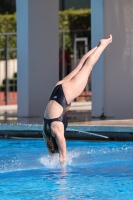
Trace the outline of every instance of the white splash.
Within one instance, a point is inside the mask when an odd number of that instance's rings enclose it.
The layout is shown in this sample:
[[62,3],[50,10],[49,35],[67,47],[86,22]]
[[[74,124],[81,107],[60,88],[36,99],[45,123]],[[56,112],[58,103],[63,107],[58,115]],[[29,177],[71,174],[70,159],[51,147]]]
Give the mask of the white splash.
[[74,165],[75,161],[74,163],[74,159],[79,158],[79,157],[81,153],[78,149],[78,151],[76,150],[71,150],[73,151],[68,151],[67,154],[67,165]]
[[44,166],[49,168],[53,168],[57,167],[55,168],[59,167],[59,158],[58,154],[53,154],[52,156],[48,155],[49,156],[44,156],[39,159],[40,163],[44,165]]
[[[39,159],[40,163],[44,165],[45,167],[52,168],[56,168],[54,167],[58,168],[60,167],[59,158],[59,154],[53,154],[52,156],[48,155],[49,156],[44,156]],[[78,158],[80,156],[80,152],[78,150],[78,152],[74,150],[70,151],[67,151],[67,158],[66,165],[73,165],[74,163],[74,158]]]

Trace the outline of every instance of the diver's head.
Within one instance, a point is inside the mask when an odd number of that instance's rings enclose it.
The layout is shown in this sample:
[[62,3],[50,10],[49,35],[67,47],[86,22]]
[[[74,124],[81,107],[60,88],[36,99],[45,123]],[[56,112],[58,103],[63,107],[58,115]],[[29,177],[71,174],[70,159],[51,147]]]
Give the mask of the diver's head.
[[50,138],[47,138],[47,142],[46,143],[47,147],[51,154],[52,153],[58,153],[59,151],[58,150],[58,146],[55,140],[56,139],[51,138],[53,137],[48,137]]

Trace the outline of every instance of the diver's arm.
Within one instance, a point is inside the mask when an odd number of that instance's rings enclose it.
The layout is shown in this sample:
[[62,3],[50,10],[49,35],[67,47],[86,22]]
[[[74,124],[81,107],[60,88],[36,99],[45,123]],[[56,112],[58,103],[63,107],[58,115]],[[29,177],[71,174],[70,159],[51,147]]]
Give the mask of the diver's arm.
[[65,139],[64,134],[60,134],[56,135],[56,141],[58,145],[59,151],[59,160],[61,165],[64,166],[66,165],[66,143]]
[[53,137],[55,137],[57,145],[58,145],[59,156],[59,160],[62,166],[63,164],[63,167],[66,163],[66,141],[64,135],[64,126],[62,122],[60,122],[54,121],[56,122],[52,122],[51,128]]

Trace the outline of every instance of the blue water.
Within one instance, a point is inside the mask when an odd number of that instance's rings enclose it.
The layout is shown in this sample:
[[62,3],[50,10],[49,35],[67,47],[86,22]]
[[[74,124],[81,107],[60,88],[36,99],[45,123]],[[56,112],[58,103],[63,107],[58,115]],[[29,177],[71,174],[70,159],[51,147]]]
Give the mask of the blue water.
[[50,160],[45,146],[43,140],[0,140],[0,199],[5,200],[40,200],[44,199],[53,200],[74,200],[89,199],[100,200],[119,199],[117,200],[133,199],[133,142],[100,142],[78,141],[67,141],[67,166],[63,169],[59,164],[58,159],[58,155],[56,155]]

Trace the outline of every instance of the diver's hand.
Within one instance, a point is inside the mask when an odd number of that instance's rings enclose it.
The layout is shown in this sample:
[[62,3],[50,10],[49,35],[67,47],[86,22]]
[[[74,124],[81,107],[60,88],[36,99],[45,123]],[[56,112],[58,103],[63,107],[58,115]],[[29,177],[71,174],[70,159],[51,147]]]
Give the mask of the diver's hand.
[[65,167],[66,165],[66,159],[60,159],[60,163],[62,167]]

